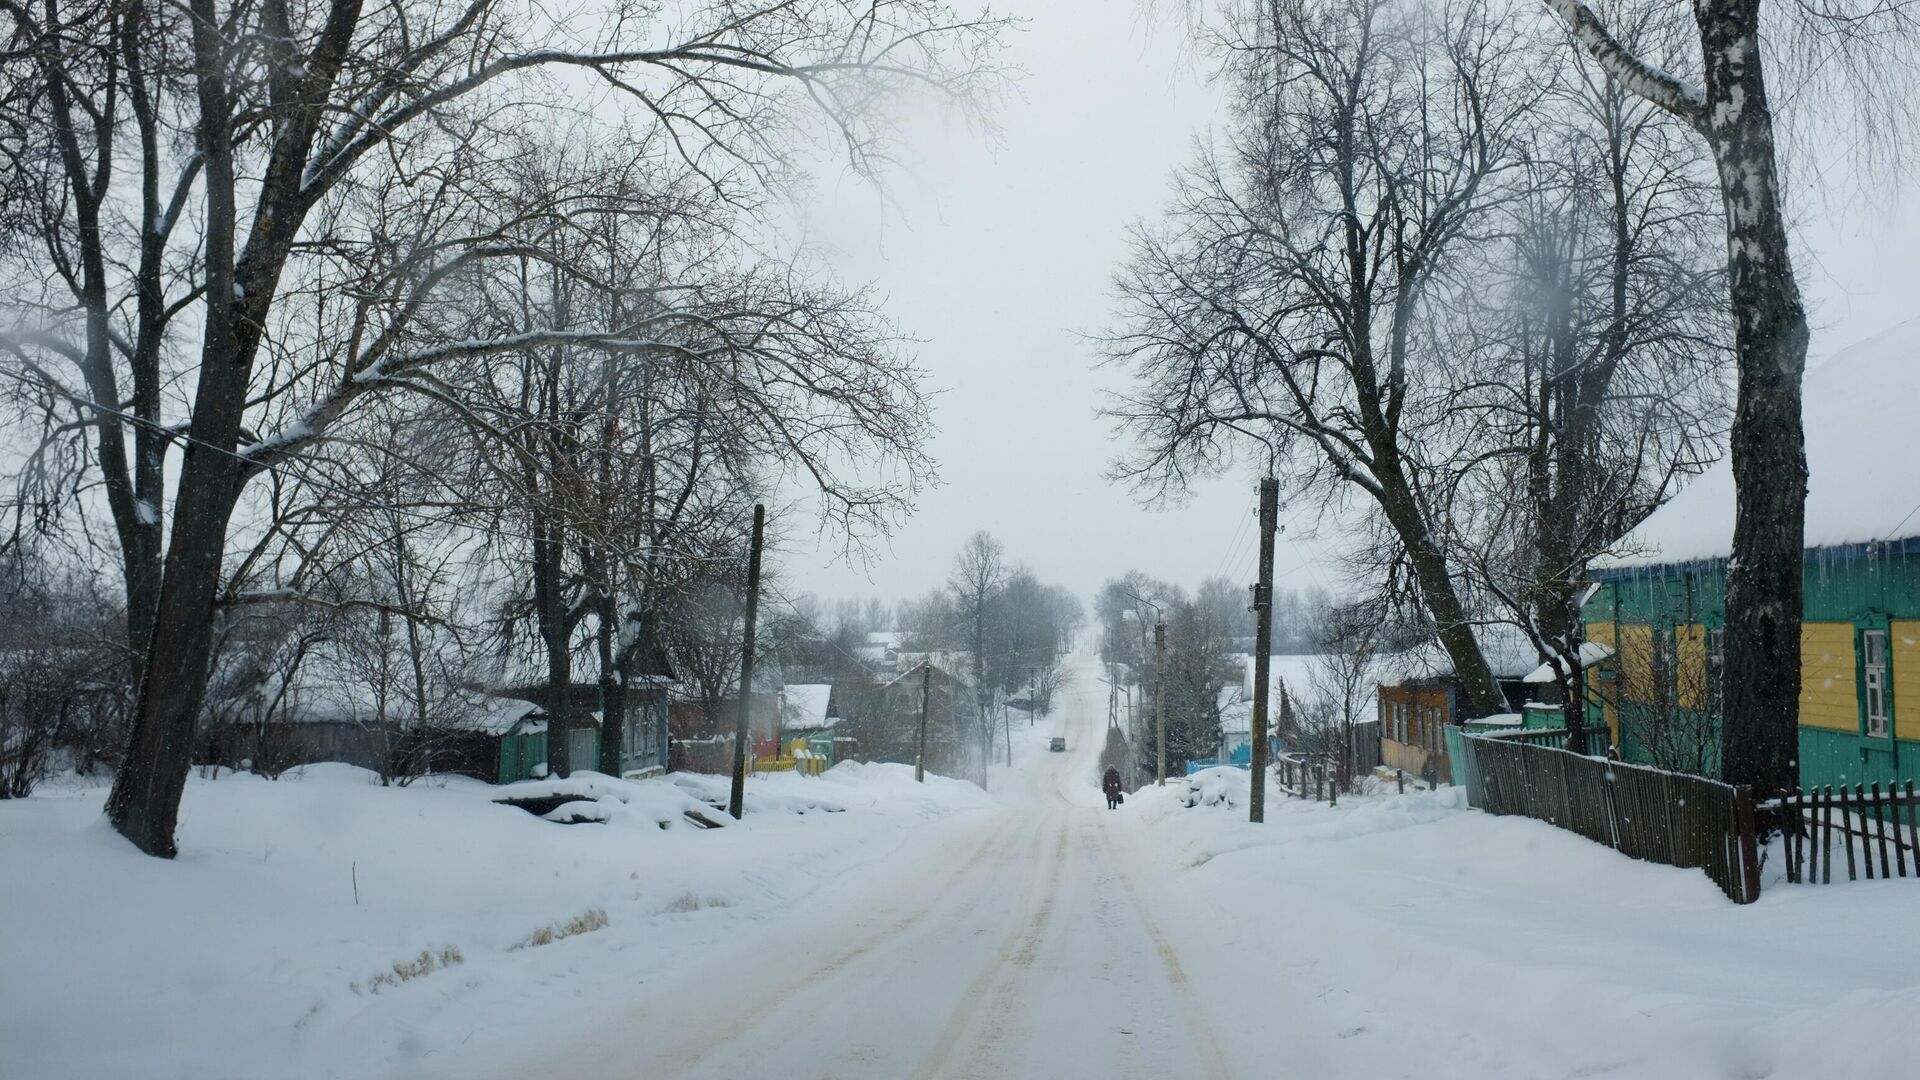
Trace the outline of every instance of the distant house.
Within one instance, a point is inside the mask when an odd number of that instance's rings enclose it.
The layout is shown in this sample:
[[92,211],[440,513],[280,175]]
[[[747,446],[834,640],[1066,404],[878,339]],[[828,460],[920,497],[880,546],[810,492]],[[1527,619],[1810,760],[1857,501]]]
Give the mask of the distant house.
[[829,767],[836,762],[858,754],[858,738],[838,733],[840,718],[835,711],[834,686],[830,684],[788,684],[781,692],[781,725],[780,740],[783,757],[808,758],[819,768]]
[[954,662],[955,654],[917,654],[902,661],[909,665],[902,673],[881,685],[875,707],[856,727],[863,754],[873,760],[913,763],[916,757],[924,689],[927,719],[927,753],[925,767],[930,771],[953,775],[974,760],[976,748],[973,741],[980,713],[976,687],[965,666]]
[[430,730],[422,730],[416,718],[417,703],[403,689],[403,673],[358,665],[312,641],[283,634],[244,639],[216,656],[197,733],[195,760],[273,775],[300,765],[323,762],[345,763],[390,776],[426,771],[468,771],[482,750],[475,746],[455,747],[442,728],[443,713],[436,713]]
[[902,653],[905,635],[892,631],[874,631],[866,634],[864,641],[855,651],[857,657],[875,671],[890,675],[899,673],[902,669]]
[[[543,775],[548,758],[547,745],[552,729],[547,686],[523,685],[502,690],[492,697],[512,703],[475,716],[475,723],[497,728],[499,718],[512,717],[508,724],[490,732],[498,739],[498,765],[495,782],[506,783]],[[630,676],[626,696],[620,772],[624,774],[663,771],[668,767],[668,689],[672,681],[671,674]],[[564,727],[568,734],[569,760],[572,770],[600,770],[599,757],[604,720],[598,683],[573,683],[569,688],[569,712]]]
[[[1805,786],[1920,778],[1920,604],[1920,431],[1913,414],[1920,397],[1920,319],[1842,350],[1807,373],[1802,394],[1809,476],[1805,518],[1804,583],[1798,761]],[[1587,711],[1594,724],[1606,724],[1623,758],[1712,774],[1717,772],[1720,667],[1724,653],[1724,598],[1734,516],[1734,488],[1730,462],[1722,460],[1645,520],[1592,576],[1598,587],[1582,611],[1586,638],[1616,654],[1589,674]]]
[[780,739],[784,743],[794,738],[802,738],[830,731],[836,720],[831,711],[833,688],[831,684],[789,684],[781,689],[779,697]]
[[[1471,719],[1463,708],[1463,689],[1451,659],[1435,640],[1414,648],[1380,657],[1376,707],[1381,726],[1381,758],[1383,765],[1436,782],[1450,781],[1452,775],[1444,735],[1445,727]],[[1539,657],[1525,636],[1508,627],[1483,627],[1475,631],[1483,653],[1499,685],[1511,714],[1518,716],[1532,692],[1525,678],[1538,667]]]

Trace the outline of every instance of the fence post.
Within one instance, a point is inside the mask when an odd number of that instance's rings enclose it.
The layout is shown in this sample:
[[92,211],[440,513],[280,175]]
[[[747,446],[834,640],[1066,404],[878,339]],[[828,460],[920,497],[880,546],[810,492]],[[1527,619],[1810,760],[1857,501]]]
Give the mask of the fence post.
[[1757,831],[1752,790],[1749,785],[1738,785],[1735,794],[1735,806],[1742,877],[1743,896],[1739,902],[1752,903],[1758,899],[1760,892],[1760,873]]

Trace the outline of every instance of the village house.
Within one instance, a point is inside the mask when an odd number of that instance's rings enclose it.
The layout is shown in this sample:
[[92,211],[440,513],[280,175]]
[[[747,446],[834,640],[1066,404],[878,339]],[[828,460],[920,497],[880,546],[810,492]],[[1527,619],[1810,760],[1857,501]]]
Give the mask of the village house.
[[1463,691],[1450,658],[1435,640],[1380,658],[1376,705],[1381,730],[1380,755],[1382,765],[1434,782],[1451,782],[1452,772],[1445,737],[1446,727],[1471,720],[1488,727],[1520,724],[1520,714],[1533,692],[1525,678],[1538,667],[1539,659],[1529,641],[1512,627],[1478,627],[1475,636],[1507,702],[1508,712],[1491,717],[1469,717],[1463,707]]
[[[1810,370],[1805,379],[1803,410],[1809,475],[1806,501],[1799,750],[1802,783],[1807,786],[1920,778],[1920,467],[1920,435],[1911,412],[1920,395],[1920,319],[1842,350]],[[1594,576],[1598,587],[1583,609],[1586,638],[1617,654],[1589,675],[1588,710],[1592,723],[1605,723],[1623,759],[1716,774],[1725,587],[1735,508],[1731,464],[1723,459],[1645,521]]]

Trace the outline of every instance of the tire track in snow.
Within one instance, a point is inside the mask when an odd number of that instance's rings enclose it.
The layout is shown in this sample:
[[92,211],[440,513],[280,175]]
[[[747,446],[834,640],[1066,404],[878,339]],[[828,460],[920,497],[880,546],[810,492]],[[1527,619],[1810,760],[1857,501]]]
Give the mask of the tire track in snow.
[[1168,984],[1178,999],[1180,1011],[1202,1059],[1203,1075],[1224,1080],[1232,1076],[1219,1042],[1196,996],[1178,956],[1152,917],[1122,859],[1118,856],[1108,829],[1104,827],[1099,830],[1100,839],[1113,872],[1154,947]]
[[[1017,983],[1031,966],[1051,922],[1065,868],[1069,829],[1063,821],[1055,837],[1054,857],[1046,860],[1044,839],[1037,845],[1032,861],[1047,865],[1043,873],[1030,879],[1022,901],[1022,912],[1029,912],[1022,927],[1000,945],[991,964],[981,971],[962,993],[963,1007],[948,1022],[912,1074],[913,1080],[927,1080],[948,1074],[946,1065],[978,1025],[994,1037],[985,1044],[994,1049],[1005,1047],[1014,1024]],[[980,1070],[981,1060],[963,1061],[961,1076],[994,1075]],[[984,1022],[975,1025],[983,1005],[994,1005]],[[1000,994],[994,992],[1003,984],[1008,984]]]
[[1008,845],[1001,829],[987,828],[964,859],[939,877],[937,884],[918,893],[925,899],[884,927],[865,931],[856,920],[846,932],[860,934],[859,942],[831,954],[825,962],[805,968],[805,974],[790,976],[758,989],[748,1001],[729,1004],[725,1017],[661,1051],[656,1059],[661,1075],[677,1076],[695,1070],[757,1032],[764,1024],[743,1024],[736,1018],[746,1016],[771,1017],[782,1005],[883,948],[895,946],[914,932],[935,910],[952,901],[955,889],[980,872],[983,863],[996,856],[1009,865],[1013,865],[1006,852],[1022,845]]

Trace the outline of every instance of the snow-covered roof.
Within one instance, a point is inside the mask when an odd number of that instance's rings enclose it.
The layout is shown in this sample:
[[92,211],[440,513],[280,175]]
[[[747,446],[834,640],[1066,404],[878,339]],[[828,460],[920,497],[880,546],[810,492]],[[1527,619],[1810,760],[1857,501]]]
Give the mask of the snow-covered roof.
[[476,695],[471,708],[462,718],[466,725],[489,734],[505,734],[528,715],[540,710],[535,704],[523,700],[489,695]]
[[[1484,625],[1475,627],[1475,634],[1485,659],[1496,679],[1517,679],[1534,670],[1538,663],[1538,655],[1530,640],[1519,628],[1508,625]],[[1436,639],[1430,639],[1406,651],[1382,656],[1379,661],[1381,685],[1395,686],[1428,678],[1452,676],[1455,672],[1452,660]]]
[[893,631],[870,631],[865,636],[865,643],[870,646],[885,648],[897,648],[903,643],[903,634]]
[[[1914,422],[1913,411],[1920,402],[1920,319],[1914,319],[1840,350],[1807,372],[1803,384],[1803,414],[1809,475],[1805,517],[1805,546],[1809,549],[1916,537],[1920,535],[1920,470],[1911,466],[1920,456],[1920,425]],[[1735,498],[1730,459],[1723,458],[1651,515],[1618,546],[1619,555],[1596,563],[1598,569],[1622,569],[1727,557],[1731,551]]]
[[923,663],[929,663],[937,670],[946,674],[960,684],[971,687],[973,683],[971,672],[972,654],[965,650],[911,653],[899,653],[898,658],[898,670],[902,673],[885,684],[891,687],[911,675]]
[[784,729],[820,729],[829,726],[828,710],[832,691],[832,684],[789,684],[780,691],[781,722]]
[[[1602,661],[1613,655],[1613,649],[1598,642],[1588,641],[1581,644],[1579,657],[1582,668],[1589,667]],[[1551,662],[1540,665],[1525,676],[1522,681],[1531,684],[1544,684],[1556,682],[1559,676]]]

